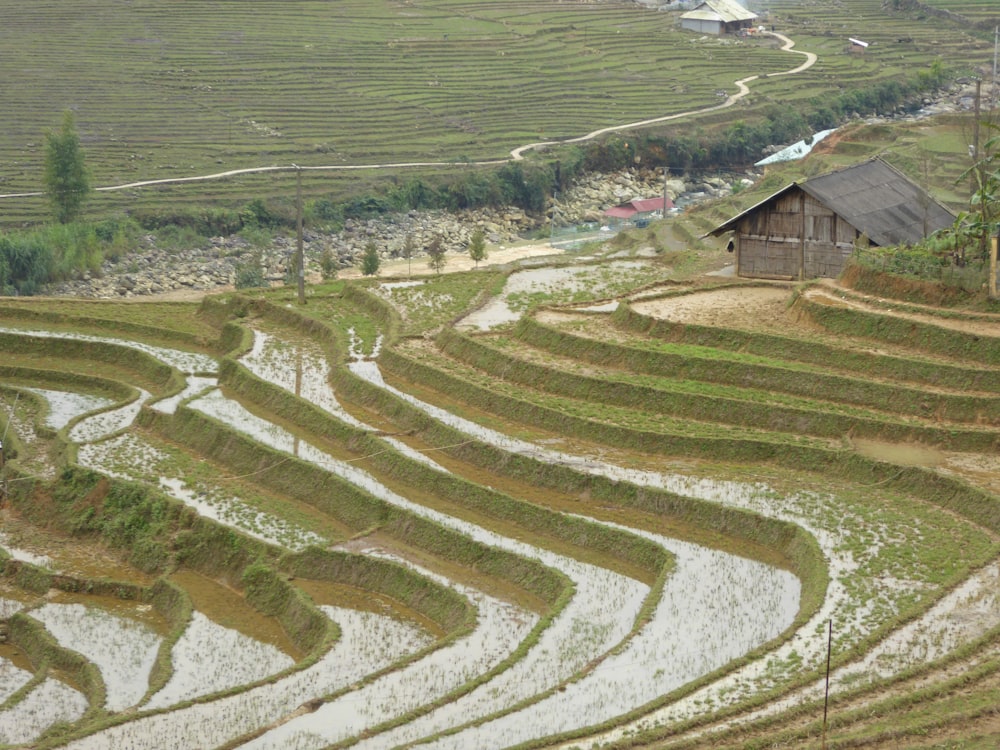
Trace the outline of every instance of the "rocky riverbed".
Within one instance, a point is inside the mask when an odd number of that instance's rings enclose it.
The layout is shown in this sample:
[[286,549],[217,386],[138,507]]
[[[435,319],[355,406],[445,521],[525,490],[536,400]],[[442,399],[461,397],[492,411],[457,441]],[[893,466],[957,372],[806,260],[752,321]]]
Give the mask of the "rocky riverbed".
[[[373,243],[384,260],[405,257],[408,237],[414,259],[425,255],[425,248],[438,236],[447,252],[465,254],[474,229],[482,228],[491,247],[504,247],[553,225],[602,221],[602,210],[637,198],[660,197],[665,189],[662,172],[638,168],[610,174],[589,174],[555,200],[545,215],[532,216],[515,207],[470,210],[455,213],[443,211],[413,211],[364,220],[348,219],[341,231],[329,233],[306,230],[302,239],[310,275],[358,266],[367,244]],[[185,249],[161,248],[154,233],[144,236],[135,250],[116,261],[106,261],[100,271],[50,287],[46,294],[95,298],[121,298],[186,290],[209,291],[234,286],[238,274],[248,268],[259,269],[261,279],[270,284],[287,280],[297,241],[294,235],[276,235],[256,247],[240,235],[211,238],[198,247]],[[666,187],[671,199],[689,203],[730,193],[734,182],[757,178],[755,174],[668,179]]]
[[[638,167],[609,174],[589,173],[551,202],[545,214],[533,216],[515,207],[470,210],[456,213],[441,211],[415,211],[363,220],[348,220],[341,231],[328,233],[307,230],[304,234],[304,246],[309,274],[319,275],[357,266],[367,245],[373,242],[383,260],[405,257],[408,237],[414,259],[425,255],[425,248],[438,236],[447,252],[465,254],[473,231],[481,227],[492,247],[503,247],[552,227],[603,221],[603,210],[639,198],[654,198],[666,194],[680,206],[730,194],[737,183],[752,183],[761,176],[757,173],[671,177],[665,182],[661,170]],[[134,251],[116,262],[106,262],[99,272],[50,287],[46,294],[98,298],[118,298],[179,291],[209,291],[233,286],[240,272],[252,267],[266,283],[280,283],[288,277],[296,243],[295,236],[275,236],[256,247],[241,236],[216,237],[195,248],[176,250],[159,247],[155,234],[145,236]],[[924,99],[918,111],[899,111],[895,116],[874,121],[919,119],[939,114],[972,109],[975,85],[972,78],[960,80],[934,98]]]

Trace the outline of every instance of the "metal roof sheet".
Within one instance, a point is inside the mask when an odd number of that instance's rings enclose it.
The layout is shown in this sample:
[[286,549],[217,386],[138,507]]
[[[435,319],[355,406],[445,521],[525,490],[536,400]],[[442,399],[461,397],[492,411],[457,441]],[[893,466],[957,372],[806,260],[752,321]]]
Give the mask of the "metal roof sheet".
[[[729,22],[744,21],[756,19],[757,15],[734,0],[706,0],[691,11],[682,15],[681,18],[704,20],[716,20],[729,23]],[[705,15],[709,12],[715,15]]]
[[626,203],[608,209],[603,212],[605,215],[616,218],[628,218],[638,213],[645,213],[664,209],[664,203],[666,203],[666,208],[672,208],[674,204],[669,198],[664,199],[662,196],[656,198],[634,199]]
[[866,234],[873,243],[884,246],[918,242],[928,234],[952,225],[956,219],[952,213],[904,175],[878,157],[865,162],[789,185],[730,219],[709,233],[715,235],[731,230],[742,218],[791,190],[798,187],[840,216],[857,230]]
[[682,18],[689,20],[697,20],[723,22],[724,19],[720,16],[720,14],[708,8],[693,10],[687,13],[683,14]]
[[955,219],[954,215],[903,174],[877,158],[863,163],[805,181],[799,187],[842,217],[878,245],[885,246],[918,242],[930,233],[952,225]]

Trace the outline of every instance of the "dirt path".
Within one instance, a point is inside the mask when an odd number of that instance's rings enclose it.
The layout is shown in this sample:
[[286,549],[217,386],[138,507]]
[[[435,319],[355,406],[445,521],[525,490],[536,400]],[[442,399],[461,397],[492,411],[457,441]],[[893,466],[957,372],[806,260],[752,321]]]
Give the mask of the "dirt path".
[[[697,292],[679,297],[633,302],[636,311],[661,319],[692,324],[758,330],[786,331],[789,324],[788,304],[791,299],[794,284],[775,284],[771,286],[739,287]],[[848,307],[883,316],[894,317],[984,337],[1000,339],[1000,315],[985,313],[964,316],[956,312],[951,318],[939,314],[936,308],[882,299],[840,287],[834,279],[823,279],[803,291],[804,298],[819,304]],[[927,313],[919,312],[924,307]]]
[[[738,89],[737,93],[730,95],[720,104],[673,114],[600,129],[576,138],[557,141],[538,142],[518,147],[510,152],[513,160],[522,160],[524,152],[547,146],[584,142],[608,133],[644,127],[690,116],[709,113],[730,107],[750,93],[747,83],[759,79],[759,75],[755,74],[735,81],[734,84]],[[803,55],[807,58],[802,64],[788,71],[768,74],[768,77],[786,76],[798,73],[811,67],[818,59],[817,54],[792,49],[796,43],[785,35],[774,32],[761,32],[761,35],[774,37],[783,42],[781,50]]]
[[[564,254],[565,250],[546,244],[531,244],[490,250],[487,259],[479,263],[478,268],[488,268],[502,265],[526,258]],[[436,273],[429,265],[427,256],[421,256],[409,261],[402,259],[382,262],[379,271],[379,277],[391,277],[424,276]],[[471,270],[477,266],[467,254],[448,254],[442,273],[452,273]],[[338,279],[352,279],[363,278],[360,270],[355,266],[338,271]]]

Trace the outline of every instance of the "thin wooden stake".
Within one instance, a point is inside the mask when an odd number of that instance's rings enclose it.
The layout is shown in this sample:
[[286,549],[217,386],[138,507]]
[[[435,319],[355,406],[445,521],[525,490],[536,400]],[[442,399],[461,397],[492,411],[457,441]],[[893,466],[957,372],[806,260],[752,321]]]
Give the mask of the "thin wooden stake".
[[828,649],[826,671],[826,681],[825,690],[824,709],[822,733],[822,749],[826,750],[827,746],[827,725],[830,679],[830,670],[832,647],[832,618],[828,622]]

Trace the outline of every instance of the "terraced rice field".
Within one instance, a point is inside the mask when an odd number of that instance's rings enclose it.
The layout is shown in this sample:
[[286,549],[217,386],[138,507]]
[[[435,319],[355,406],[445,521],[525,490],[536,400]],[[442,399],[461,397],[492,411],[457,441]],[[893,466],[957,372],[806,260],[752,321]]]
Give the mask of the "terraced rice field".
[[0,648],[0,737],[8,744],[74,748],[593,747],[810,746],[820,741],[828,637],[832,646],[830,741],[875,747],[886,741],[975,736],[994,745],[1000,623],[1000,324],[995,315],[944,311],[873,298],[833,285],[739,284],[712,277],[680,279],[656,259],[594,259],[493,271],[311,287],[304,308],[287,289],[209,297],[200,304],[7,300],[0,308],[0,391],[7,452],[0,609],[10,640]]
[[[773,75],[800,65],[801,56],[780,51],[775,40],[716,39],[679,30],[679,10],[657,11],[632,3],[423,0],[330,3],[313,1],[238,3],[119,1],[6,3],[0,3],[5,74],[0,82],[7,124],[0,134],[0,194],[15,195],[41,190],[44,133],[58,127],[63,110],[72,109],[96,187],[204,175],[257,167],[287,167],[289,171],[93,194],[87,208],[92,217],[169,207],[238,206],[257,196],[291,205],[296,187],[293,165],[336,168],[390,163],[439,162],[435,170],[468,170],[470,161],[506,159],[512,149],[533,142],[576,138],[598,129],[713,107],[735,92],[734,80],[759,74],[739,106],[669,127],[702,128],[755,116],[774,105],[811,111],[822,98],[852,87],[910,75],[938,60],[961,71],[992,61],[992,42],[963,23],[889,12],[879,0],[844,0],[835,6],[816,0],[774,0],[761,9],[763,20],[795,39],[798,49],[819,54],[819,64],[791,77]],[[387,171],[305,173],[306,195],[345,198],[361,189],[379,192],[413,172],[396,167]],[[46,203],[39,197],[3,198],[3,222],[13,225],[47,219]],[[863,58],[846,52],[849,36],[861,36],[873,44]],[[974,10],[971,0],[951,5],[958,13]]]
[[925,5],[930,8],[948,11],[955,14],[976,24],[988,31],[990,26],[1000,23],[1000,9],[989,0],[926,0]]

